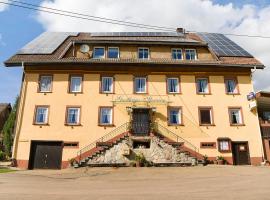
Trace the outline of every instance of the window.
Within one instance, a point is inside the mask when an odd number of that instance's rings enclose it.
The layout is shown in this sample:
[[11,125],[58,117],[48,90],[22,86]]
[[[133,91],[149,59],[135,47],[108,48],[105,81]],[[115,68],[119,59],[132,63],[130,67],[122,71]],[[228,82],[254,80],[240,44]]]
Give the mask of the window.
[[178,125],[182,124],[182,117],[181,113],[182,115],[181,110],[182,112],[181,108],[177,107],[170,107],[168,110],[168,116],[169,114],[168,119],[169,125]]
[[108,50],[108,58],[119,58],[119,48],[117,47],[109,47]]
[[167,85],[168,93],[179,93],[179,78],[168,78],[167,81]]
[[113,93],[113,77],[102,77],[101,79],[102,81],[101,85],[101,89],[102,93]]
[[82,76],[71,76],[70,79],[70,92],[73,93],[78,93],[82,92]]
[[64,142],[64,147],[69,148],[78,148],[79,146],[79,142]]
[[218,150],[221,152],[230,152],[231,150],[231,140],[228,138],[219,138],[218,141]]
[[197,93],[200,94],[209,94],[209,83],[208,78],[198,78],[196,79],[196,83]]
[[225,79],[225,83],[226,91],[227,94],[237,94],[238,92],[237,83],[236,79],[235,79],[229,78],[231,79]]
[[185,52],[186,56],[186,60],[196,60],[197,59],[196,50],[194,49],[186,49]]
[[178,60],[182,60],[182,50],[180,49],[172,49],[172,59]]
[[243,124],[241,113],[241,109],[239,108],[230,108],[229,110],[230,120],[230,124],[232,125],[236,125]]
[[52,90],[52,76],[50,75],[42,75],[41,77],[40,75],[39,86],[39,92],[51,92]]
[[94,49],[94,53],[93,58],[98,58],[96,59],[105,58],[105,48],[103,47],[95,47]]
[[102,125],[111,125],[113,124],[112,119],[112,108],[110,107],[101,107],[99,113],[100,111],[99,117],[100,115],[99,120],[99,124]]
[[135,88],[135,93],[146,93],[146,77],[137,77],[134,79],[135,83],[135,87],[134,90]]
[[36,107],[35,120],[35,124],[48,124],[48,106],[38,106]]
[[263,119],[269,121],[270,121],[270,111],[267,111],[263,112]]
[[216,148],[216,142],[201,142],[200,145],[201,148],[210,148],[211,149],[212,148]]
[[149,49],[147,48],[139,48],[138,52],[139,56],[139,59],[148,59],[149,57]]
[[80,123],[80,108],[78,107],[68,107],[67,110],[66,124],[71,125],[79,125]]
[[199,113],[200,125],[211,125],[213,124],[212,115],[212,108],[199,108]]

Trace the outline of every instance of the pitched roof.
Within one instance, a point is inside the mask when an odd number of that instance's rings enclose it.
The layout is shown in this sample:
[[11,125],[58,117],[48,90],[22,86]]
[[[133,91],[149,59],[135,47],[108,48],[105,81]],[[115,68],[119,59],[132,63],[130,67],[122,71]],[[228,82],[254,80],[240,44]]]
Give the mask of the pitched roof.
[[[189,33],[184,34],[152,32],[148,33],[128,32],[121,33],[119,32],[115,33],[111,32],[107,33],[77,33],[55,32],[52,33],[46,32],[25,46],[20,51],[5,62],[5,66],[19,66],[23,61],[25,64],[58,63],[134,63],[157,64],[194,64],[192,65],[200,64],[205,64],[226,66],[230,65],[242,67],[248,67],[252,68],[255,66],[258,68],[264,68],[264,65],[252,56],[231,56],[235,54],[230,51],[229,54],[220,56],[215,49],[215,44],[209,43],[202,38],[201,34]],[[138,59],[93,59],[71,58],[62,58],[63,53],[74,43],[98,43],[137,44],[178,45],[193,46],[206,46],[217,58],[217,60],[201,61],[203,60],[191,61],[177,61],[170,59],[152,59],[143,61]],[[227,42],[234,44],[240,48],[239,46],[231,41],[227,38],[225,38]]]

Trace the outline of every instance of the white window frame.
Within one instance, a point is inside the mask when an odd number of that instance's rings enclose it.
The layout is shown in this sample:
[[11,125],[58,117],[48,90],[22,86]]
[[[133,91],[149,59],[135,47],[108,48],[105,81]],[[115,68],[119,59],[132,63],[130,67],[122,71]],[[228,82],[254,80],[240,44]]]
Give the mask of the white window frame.
[[[147,77],[135,77],[134,80],[134,93],[139,94],[143,94],[147,93]],[[137,87],[136,80],[138,79],[144,79],[145,80],[145,84],[144,91],[140,92],[142,91],[137,91]]]
[[[72,93],[81,93],[82,91],[83,77],[78,75],[71,75],[70,78],[69,92]],[[80,78],[80,90],[76,91],[73,91],[72,88],[72,79],[74,79],[75,78]]]
[[[67,109],[66,113],[67,111],[66,116],[66,124],[71,125],[79,125],[80,124],[80,120],[81,108],[79,107],[67,107]],[[71,109],[78,110],[77,119],[76,123],[73,123],[69,122],[69,112]]]
[[[114,77],[112,76],[102,76],[101,79],[101,93],[113,93],[114,91]],[[111,87],[111,91],[106,91],[102,90],[105,88],[103,87],[104,81],[102,81],[106,78],[110,78],[112,82],[110,83],[112,83]]]
[[[197,53],[196,49],[185,49],[185,59],[188,60],[197,60]],[[195,58],[193,59],[187,59],[186,54],[187,56],[187,51],[191,51],[191,50],[195,52]]]
[[[230,141],[228,140],[219,140],[218,142],[220,152],[221,151],[230,151]],[[225,144],[227,145],[224,145]],[[225,147],[227,148],[224,148]]]
[[[226,93],[229,94],[238,94],[239,93],[237,85],[237,80],[233,78],[227,78],[225,79],[225,83]],[[228,91],[228,87],[227,82],[229,81],[234,81],[235,87],[234,91],[235,90],[236,91],[230,92]]]
[[[108,47],[107,56],[107,58],[112,59],[119,59],[120,57],[120,51],[119,47]],[[109,53],[110,49],[118,49],[118,57],[116,58],[111,58],[109,57]]]
[[[168,119],[169,125],[181,125],[182,123],[182,108],[180,107],[171,107],[169,108],[168,109],[168,116],[169,114],[168,118],[169,120]],[[172,123],[171,120],[171,111],[177,111],[178,113],[178,123]]]
[[[147,47],[139,47],[138,50],[138,59],[140,59],[145,60],[150,59],[150,49]],[[148,58],[139,58],[139,53],[140,49],[147,49],[148,51]]]
[[[168,77],[167,80],[167,90],[169,94],[175,94],[180,93],[180,79],[177,77]],[[176,92],[172,92],[168,89],[170,89],[169,80],[171,79],[176,79],[177,80],[177,84],[176,88],[177,86],[177,91]]]
[[[107,107],[103,106],[105,107],[100,107],[99,112],[99,125],[105,126],[112,125],[113,125],[113,108],[111,107]],[[104,110],[106,109],[110,110],[110,114],[109,117],[110,115],[109,123],[105,123],[101,121],[103,121],[103,110]]]
[[[48,106],[36,106],[35,117],[35,124],[41,125],[46,124],[48,124],[48,120],[49,108]],[[38,110],[41,109],[45,109],[46,110],[45,121],[43,122],[39,122],[37,121],[38,117]]]
[[[229,108],[230,122],[231,125],[242,125],[243,123],[243,119],[242,112],[241,108]],[[239,116],[239,123],[233,123],[233,112],[236,111],[237,111]]]
[[[183,60],[183,56],[184,58],[183,54],[183,50],[180,48],[172,48],[171,51],[171,56],[173,60]],[[176,50],[178,51],[179,49],[181,52],[181,59],[174,59],[173,56],[173,51]]]
[[[39,82],[39,92],[44,93],[52,92],[53,77],[52,75],[40,75]],[[51,84],[49,90],[42,90],[42,84],[41,86],[42,82],[42,78],[46,78],[44,77],[48,78],[49,77],[51,82],[49,83]]]
[[[94,46],[93,53],[93,59],[104,59],[106,55],[106,48],[103,46],[96,46],[95,48]],[[96,51],[94,50],[98,49],[100,48],[104,49],[104,53],[102,57],[96,57],[95,53]]]
[[[209,82],[209,78],[199,77],[197,78],[196,79],[196,85],[197,93],[200,94],[209,94],[210,93]],[[201,92],[199,91],[200,85],[199,84],[199,80],[206,80],[207,82],[207,91],[205,92]]]

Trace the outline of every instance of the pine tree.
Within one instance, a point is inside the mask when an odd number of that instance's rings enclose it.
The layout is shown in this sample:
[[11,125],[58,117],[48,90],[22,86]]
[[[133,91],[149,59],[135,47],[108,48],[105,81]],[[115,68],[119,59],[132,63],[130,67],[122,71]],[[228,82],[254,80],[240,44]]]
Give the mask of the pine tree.
[[19,97],[17,97],[14,105],[13,106],[12,110],[3,128],[3,139],[4,149],[7,156],[11,156],[11,150],[13,142],[13,133],[15,124],[17,108],[18,104]]

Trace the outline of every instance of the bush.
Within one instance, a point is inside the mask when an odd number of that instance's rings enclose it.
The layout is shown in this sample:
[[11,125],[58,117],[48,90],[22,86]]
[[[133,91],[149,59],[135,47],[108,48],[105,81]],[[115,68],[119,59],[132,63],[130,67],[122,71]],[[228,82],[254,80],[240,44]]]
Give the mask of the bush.
[[0,161],[4,161],[6,158],[6,154],[2,151],[0,151]]

